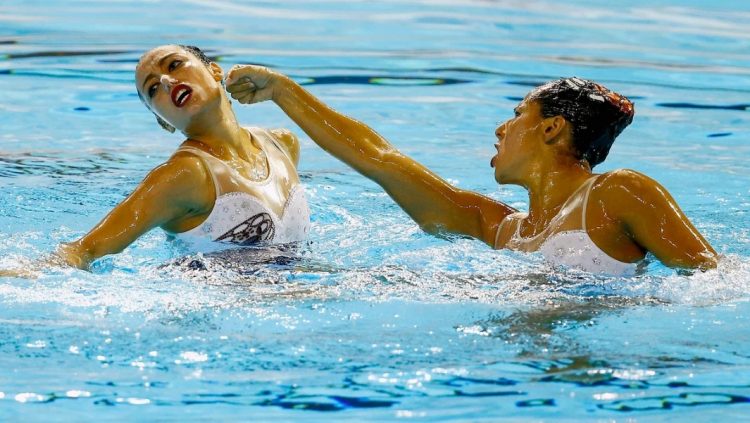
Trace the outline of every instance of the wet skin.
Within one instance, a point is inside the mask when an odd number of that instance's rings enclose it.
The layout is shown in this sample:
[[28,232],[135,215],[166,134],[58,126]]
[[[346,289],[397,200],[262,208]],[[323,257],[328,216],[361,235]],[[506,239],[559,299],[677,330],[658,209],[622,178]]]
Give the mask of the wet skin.
[[[400,152],[368,126],[333,110],[287,77],[263,67],[246,65],[233,67],[228,73],[226,87],[233,97],[245,105],[271,99],[322,148],[378,184],[427,232],[467,235],[483,241],[494,248],[508,248],[511,236],[518,226],[525,242],[512,248],[534,252],[548,238],[561,230],[580,230],[580,220],[573,217],[580,209],[570,212],[571,216],[558,216],[562,206],[586,181],[595,176],[587,163],[577,158],[573,150],[571,125],[561,116],[544,118],[536,101],[525,99],[515,108],[515,116],[495,129],[497,154],[490,160],[497,183],[521,185],[529,191],[529,213],[520,217],[512,207],[474,192],[456,188],[420,164]],[[654,180],[633,170],[617,170],[598,175],[591,191],[587,209],[587,233],[595,244],[612,258],[627,263],[638,262],[649,251],[669,267],[711,268],[716,266],[717,254],[679,208],[668,192]],[[549,225],[554,221],[564,223],[553,228]]]
[[221,87],[216,85],[214,75],[221,77],[221,71],[215,64],[207,71],[206,66],[191,54],[175,46],[166,46],[152,50],[144,55],[136,68],[136,86],[140,96],[148,108],[163,119],[182,132],[191,132],[187,128],[190,123],[197,127],[201,122],[196,117],[204,110],[208,111],[216,107],[221,100]]
[[[146,107],[186,137],[182,145],[198,148],[220,159],[243,175],[252,175],[260,165],[262,175],[268,172],[266,158],[247,130],[238,123],[222,85],[223,71],[215,62],[207,66],[191,53],[179,46],[169,45],[156,48],[143,55],[136,69],[136,88]],[[57,252],[38,266],[45,264],[68,265],[86,269],[93,260],[106,255],[120,252],[143,234],[153,228],[160,227],[169,232],[176,233],[190,230],[204,221],[213,208],[216,194],[212,177],[201,160],[191,153],[178,151],[164,163],[152,170],[131,194],[118,205],[89,232],[78,240],[60,246]],[[287,130],[271,131],[296,167],[299,151],[297,138]],[[295,173],[292,180],[279,180],[279,190],[288,190],[299,181]],[[5,270],[0,275],[30,276],[28,272]]]

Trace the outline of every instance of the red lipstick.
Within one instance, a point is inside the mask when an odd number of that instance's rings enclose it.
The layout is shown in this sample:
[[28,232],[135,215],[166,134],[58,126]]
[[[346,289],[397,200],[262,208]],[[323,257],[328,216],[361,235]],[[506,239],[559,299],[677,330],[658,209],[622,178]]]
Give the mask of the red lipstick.
[[184,106],[190,98],[192,93],[192,89],[185,84],[179,84],[172,88],[171,95],[171,99],[174,105],[179,108]]

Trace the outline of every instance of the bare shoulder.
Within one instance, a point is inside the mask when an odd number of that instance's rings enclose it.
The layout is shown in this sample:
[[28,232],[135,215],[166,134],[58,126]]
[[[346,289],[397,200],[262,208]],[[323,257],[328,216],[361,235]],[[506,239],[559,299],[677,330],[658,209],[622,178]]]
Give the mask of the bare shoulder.
[[137,190],[150,191],[162,198],[174,200],[181,199],[191,202],[198,198],[202,197],[202,193],[206,191],[204,187],[210,190],[214,188],[209,174],[202,161],[194,155],[187,152],[177,152],[166,161],[153,169],[146,177]]
[[631,212],[635,210],[643,211],[645,207],[664,206],[675,201],[664,186],[655,180],[639,172],[629,169],[618,169],[602,174],[597,180],[592,190],[592,199],[597,199],[625,212]]
[[597,186],[618,187],[616,186],[634,187],[653,184],[657,182],[643,173],[630,169],[616,169],[611,171],[603,173],[598,177]]
[[190,152],[178,151],[166,161],[155,168],[152,172],[164,177],[177,180],[200,180],[204,179],[208,176],[208,171],[200,158]]
[[296,166],[298,164],[300,149],[298,137],[292,132],[285,128],[277,128],[269,130],[269,131],[276,139]]
[[628,169],[617,169],[601,174],[598,178],[594,185],[593,189],[600,192],[603,195],[614,195],[630,197],[630,196],[653,195],[660,191],[667,192],[658,182],[644,174],[634,170]]

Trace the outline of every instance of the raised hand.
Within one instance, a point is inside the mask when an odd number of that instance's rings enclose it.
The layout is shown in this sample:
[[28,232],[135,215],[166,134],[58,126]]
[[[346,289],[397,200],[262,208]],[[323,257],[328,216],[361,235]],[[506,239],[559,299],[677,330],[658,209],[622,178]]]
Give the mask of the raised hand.
[[279,79],[284,76],[262,66],[248,65],[235,65],[230,70],[225,78],[226,90],[230,93],[231,97],[243,104],[251,104],[274,99],[274,89]]

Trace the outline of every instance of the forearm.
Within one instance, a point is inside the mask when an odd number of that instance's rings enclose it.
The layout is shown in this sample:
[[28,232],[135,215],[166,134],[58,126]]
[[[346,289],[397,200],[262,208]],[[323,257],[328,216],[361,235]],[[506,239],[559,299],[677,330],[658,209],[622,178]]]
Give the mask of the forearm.
[[54,255],[62,260],[62,264],[86,270],[92,262],[107,255],[120,253],[141,235],[157,225],[151,221],[143,222],[136,210],[141,210],[143,207],[135,207],[136,211],[130,208],[126,199],[124,204],[115,209],[90,231],[78,240],[68,243],[61,244]]
[[226,86],[233,98],[246,105],[271,99],[319,146],[366,177],[379,184],[420,227],[429,232],[450,232],[472,236],[490,243],[488,235],[512,209],[507,206],[476,193],[457,189],[428,169],[400,152],[381,136],[365,124],[333,110],[286,76],[276,73],[264,67],[249,65],[237,65],[228,73]]
[[682,268],[706,270],[716,268],[718,263],[718,255],[703,237],[699,235],[694,239],[679,239],[672,242],[680,247],[679,249],[662,251],[666,249],[651,252],[666,265],[675,268]]
[[458,189],[424,166],[398,151],[385,139],[363,123],[337,112],[323,103],[289,78],[281,76],[277,82],[272,99],[289,116],[322,148],[381,186],[398,205],[427,233],[451,233],[470,236],[490,243],[496,224],[512,211],[510,207],[473,192]]
[[365,124],[340,113],[329,107],[289,78],[281,75],[274,90],[273,100],[310,138],[326,151],[368,177],[374,178],[384,155],[396,151],[390,143]]
[[80,269],[87,270],[92,262],[104,256],[121,252],[132,241],[129,239],[118,239],[121,238],[110,234],[103,234],[101,228],[101,223],[85,236],[73,242],[60,244],[48,261],[52,264],[75,267]]

